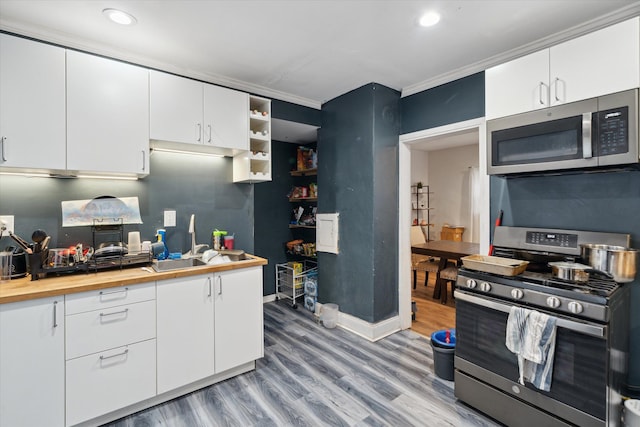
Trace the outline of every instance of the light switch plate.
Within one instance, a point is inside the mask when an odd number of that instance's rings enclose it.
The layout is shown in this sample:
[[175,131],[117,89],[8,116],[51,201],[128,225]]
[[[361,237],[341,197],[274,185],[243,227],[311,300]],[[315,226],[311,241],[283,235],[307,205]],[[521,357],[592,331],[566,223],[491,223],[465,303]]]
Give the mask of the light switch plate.
[[174,210],[165,210],[164,213],[164,227],[175,227],[176,225],[176,211]]
[[[12,215],[3,215],[1,216],[0,217],[0,222],[1,220],[6,228],[6,229],[3,234],[4,235],[8,235],[9,231],[15,233],[14,226],[14,216]],[[1,227],[3,225],[1,224],[0,224]]]

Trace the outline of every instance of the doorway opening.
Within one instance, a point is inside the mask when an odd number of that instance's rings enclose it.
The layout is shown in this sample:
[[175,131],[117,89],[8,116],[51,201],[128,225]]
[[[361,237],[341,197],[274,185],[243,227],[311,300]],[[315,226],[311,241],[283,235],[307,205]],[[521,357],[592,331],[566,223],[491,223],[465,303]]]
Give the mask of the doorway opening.
[[[479,243],[481,252],[485,253],[488,248],[489,238],[489,179],[486,173],[486,153],[485,120],[482,118],[453,124],[400,136],[399,153],[399,249],[399,315],[402,329],[412,328],[412,319],[413,277],[411,269],[410,230],[414,219],[411,200],[411,186],[417,182],[430,183],[429,190],[433,192],[433,222],[429,234],[432,240],[440,240],[440,225],[453,222],[467,224],[464,240]],[[447,327],[451,327],[451,320],[446,317],[447,312],[451,318],[455,315],[449,305],[430,308],[427,304],[421,313],[418,307],[417,319],[427,320],[425,328],[441,329],[442,322],[447,322]],[[424,288],[424,276],[420,276],[416,285],[416,294],[425,296],[433,294],[435,278],[430,277],[426,292]],[[473,191],[469,190],[469,166],[477,167],[477,183]],[[476,199],[478,206],[475,220],[471,219],[468,201],[473,195]],[[438,216],[437,190],[448,193],[440,195],[441,211]],[[427,163],[427,168],[414,166]],[[422,325],[416,324],[416,329],[423,330]],[[439,300],[429,302],[440,305]],[[459,162],[455,161],[455,156],[460,156]],[[476,161],[475,165],[467,163]],[[448,172],[450,177],[444,176]]]

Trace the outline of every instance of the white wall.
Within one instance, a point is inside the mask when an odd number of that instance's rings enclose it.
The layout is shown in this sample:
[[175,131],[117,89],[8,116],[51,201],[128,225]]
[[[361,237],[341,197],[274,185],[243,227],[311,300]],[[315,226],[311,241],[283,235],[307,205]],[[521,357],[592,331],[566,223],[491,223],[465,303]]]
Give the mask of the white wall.
[[429,177],[428,172],[429,152],[420,150],[412,150],[411,157],[411,185],[415,185],[417,182],[421,182],[425,185],[429,184],[428,183]]
[[[458,147],[428,152],[428,178],[430,194],[430,204],[434,209],[430,211],[430,220],[433,225],[431,238],[439,241],[441,228],[445,224],[452,226],[462,226],[466,228],[463,237],[463,241],[474,241],[478,243],[478,236],[472,236],[469,184],[470,166],[478,167],[479,163],[478,144]],[[412,151],[412,163],[414,155],[417,151]],[[478,230],[477,224],[473,229]]]

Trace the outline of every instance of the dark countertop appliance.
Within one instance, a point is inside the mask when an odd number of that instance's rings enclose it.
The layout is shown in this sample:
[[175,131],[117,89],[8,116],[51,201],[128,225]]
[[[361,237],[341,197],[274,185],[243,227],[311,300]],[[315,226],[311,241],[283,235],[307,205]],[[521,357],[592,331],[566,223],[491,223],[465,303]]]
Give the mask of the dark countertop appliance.
[[[581,243],[597,243],[629,247],[630,235],[569,230],[510,227],[497,227],[494,239],[494,255],[505,258],[528,259],[532,268],[517,276],[505,276],[462,268],[459,272],[456,291],[456,313],[455,394],[459,399],[510,426],[534,425],[599,427],[620,425],[622,402],[621,395],[626,383],[629,352],[629,286],[617,283],[607,277],[592,273],[587,282],[573,282],[554,277],[547,263],[568,258],[579,261]],[[550,391],[541,391],[527,381],[522,385],[518,382],[519,374],[517,358],[505,345],[506,326],[510,310],[515,305],[555,316],[557,329],[552,379]]]

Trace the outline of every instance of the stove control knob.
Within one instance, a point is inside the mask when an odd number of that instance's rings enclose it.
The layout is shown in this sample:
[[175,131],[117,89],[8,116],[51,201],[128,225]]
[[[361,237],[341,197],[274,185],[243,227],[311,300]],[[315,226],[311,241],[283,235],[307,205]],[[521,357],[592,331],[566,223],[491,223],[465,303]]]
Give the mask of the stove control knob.
[[486,282],[482,282],[480,286],[480,289],[484,292],[489,292],[491,290],[491,286],[490,284]]
[[475,288],[477,284],[475,280],[473,279],[467,279],[466,284],[467,287],[473,289]]
[[578,314],[582,312],[583,310],[583,306],[579,302],[575,302],[573,301],[568,303],[568,308],[570,312],[574,314]]
[[512,289],[511,291],[511,295],[513,298],[518,300],[523,298],[524,294],[522,290],[520,289]]
[[546,301],[547,305],[548,306],[552,308],[557,308],[559,307],[561,303],[559,299],[556,297],[550,296],[552,297],[548,297]]

